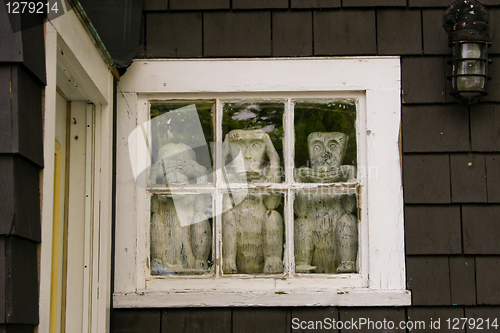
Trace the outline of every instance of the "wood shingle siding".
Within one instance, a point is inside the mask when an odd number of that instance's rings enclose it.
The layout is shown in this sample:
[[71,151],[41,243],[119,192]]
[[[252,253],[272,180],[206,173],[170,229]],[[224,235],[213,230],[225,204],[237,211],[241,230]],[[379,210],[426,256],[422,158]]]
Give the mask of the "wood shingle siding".
[[422,37],[421,10],[397,9],[377,10],[377,31],[378,55],[420,55],[422,52]]
[[162,323],[169,323],[166,327],[162,325],[162,332],[199,332],[230,333],[232,324],[232,310],[225,308],[208,308],[199,310],[194,308],[188,308],[184,309],[169,309],[162,311]]
[[[159,333],[161,332],[161,310],[157,309],[126,309],[122,310],[114,310],[112,321],[113,332],[120,333],[136,332]],[[163,326],[168,327],[171,326],[167,321]]]
[[447,306],[451,305],[449,269],[449,256],[407,256],[406,265],[407,263],[407,286],[412,292],[412,306],[419,306],[428,305],[437,306]]
[[41,242],[41,234],[40,223],[32,223],[40,220],[40,211],[36,209],[27,209],[27,207],[32,207],[39,204],[40,200],[39,186],[38,185],[40,168],[15,155],[7,154],[5,155],[0,155],[0,185],[2,189],[0,192],[0,234],[5,235],[14,235],[38,242]]
[[500,305],[500,279],[497,277],[500,276],[500,256],[476,256],[476,276],[477,298],[477,305]]
[[312,28],[312,19],[313,15],[311,11],[295,11],[291,12],[277,11],[273,11],[272,16],[273,27],[272,32],[272,52],[273,56],[309,56],[313,55]]
[[453,203],[463,203],[472,202],[483,203],[487,202],[486,178],[485,169],[484,154],[450,154],[451,184],[451,195]]
[[288,0],[232,0],[232,8],[235,9],[286,9],[289,5]]
[[336,8],[341,7],[341,0],[291,0],[290,2],[290,6],[292,9],[309,8]]
[[497,129],[500,124],[500,105],[487,103],[485,104],[481,104],[474,108],[474,112],[471,112],[470,116],[471,120],[471,138],[472,150],[474,151],[491,153],[500,151],[500,133]]
[[43,17],[39,15],[23,15],[21,22],[20,15],[11,17],[14,21],[10,23],[5,6],[0,6],[0,233],[0,332],[13,333],[33,332],[34,325],[38,325],[39,317],[38,302],[39,298],[38,277],[38,244],[41,240],[40,223],[40,171],[44,165],[43,156],[43,135],[42,88],[46,81],[45,72],[44,38]]
[[445,103],[446,99],[445,86],[446,82],[445,71],[445,61],[443,57],[404,57],[401,59],[402,67],[402,100],[403,104],[412,104]]
[[314,47],[314,55],[321,56],[332,55],[336,56],[357,55],[372,55],[376,54],[376,15],[375,10],[370,10],[344,9],[342,10],[328,10],[314,11],[313,15]]
[[500,205],[462,205],[463,246],[463,250],[465,254],[486,255],[500,255],[500,230],[498,227],[498,221],[500,214]]
[[203,27],[204,37],[204,56],[211,57],[252,57],[271,56],[271,12],[267,11],[239,11],[237,12],[206,12],[204,15]]
[[449,154],[406,154],[403,158],[403,179],[405,203],[436,204],[445,204],[451,202],[450,179]]
[[500,156],[497,154],[485,155],[486,167],[487,182],[488,202],[491,203],[500,203]]
[[469,150],[469,114],[466,107],[458,104],[452,104],[448,105],[406,105],[402,107],[403,145],[403,153],[450,152],[463,152]]
[[[291,332],[292,318],[310,321],[332,318],[339,320],[364,317],[372,320],[425,321],[427,327],[421,332],[439,330],[428,327],[431,320],[441,320],[441,331],[446,331],[446,318],[500,318],[500,183],[500,0],[483,0],[489,11],[493,41],[489,53],[493,63],[489,68],[488,94],[480,103],[469,108],[457,103],[449,93],[452,87],[446,77],[451,74],[451,66],[447,64],[451,54],[446,33],[442,27],[442,15],[452,0],[278,0],[268,1],[236,0],[145,0],[145,30],[144,41],[146,58],[229,57],[368,56],[401,56],[402,120],[402,159],[405,213],[406,268],[407,286],[412,292],[412,306],[396,308],[358,307],[221,308],[203,309],[197,308],[144,310],[116,309],[113,314],[114,332]],[[467,332],[461,328],[452,332]],[[292,330],[300,333],[311,330]]]
[[147,33],[146,40],[148,41],[147,56],[151,55],[155,57],[177,57],[181,58],[190,57],[200,57],[203,55],[202,30],[202,14],[198,12],[180,12],[162,13],[150,13],[147,17],[147,25],[146,29]]
[[462,245],[460,215],[460,205],[405,205],[405,232],[406,255],[413,255],[446,254],[462,254]]
[[475,269],[475,258],[472,256],[450,256],[450,268],[451,300],[453,305],[476,305],[476,292]]

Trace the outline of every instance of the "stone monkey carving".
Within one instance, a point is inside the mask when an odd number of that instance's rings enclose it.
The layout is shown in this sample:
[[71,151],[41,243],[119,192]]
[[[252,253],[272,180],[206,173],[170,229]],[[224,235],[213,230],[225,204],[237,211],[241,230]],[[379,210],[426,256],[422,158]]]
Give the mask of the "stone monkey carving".
[[[262,273],[278,273],[283,271],[282,253],[283,249],[283,224],[281,215],[276,211],[281,201],[281,194],[261,194],[249,193],[246,197],[234,201],[241,202],[231,209],[231,196],[243,195],[235,191],[231,192],[223,197],[225,209],[222,217],[223,259],[223,273],[257,274]],[[229,153],[233,159],[241,152],[244,162],[238,169],[228,175],[231,182],[277,182],[279,178],[279,168],[280,158],[267,133],[257,130],[233,130],[226,135],[225,142],[230,147],[224,152],[225,158]]]
[[170,143],[160,147],[158,154],[158,160],[152,165],[150,175],[150,180],[152,184],[185,184],[195,180],[197,184],[207,184],[207,171],[205,167],[197,163],[195,153],[193,149],[187,145],[180,143]]
[[[358,243],[356,209],[356,196],[347,194],[342,195],[326,193],[309,193],[305,191],[296,194],[294,210],[296,216],[295,223],[295,251],[296,271],[306,273],[314,270],[315,273],[350,273],[356,271],[356,263]],[[348,137],[345,133],[335,132],[330,133],[316,132],[308,135],[308,145],[311,164],[312,168],[298,168],[297,179],[302,182],[326,183],[337,182],[355,182],[356,171],[354,166],[346,165],[341,165],[347,146]]]
[[[207,262],[211,247],[211,227],[206,215],[207,207],[204,195],[175,195],[175,203],[171,195],[158,194],[152,196],[151,205],[151,267],[153,274],[164,274],[176,272],[200,271],[208,268]],[[206,183],[206,168],[198,164],[195,159],[195,153],[188,145],[171,143],[161,147],[158,156],[158,161],[151,167],[150,180],[152,184],[165,184],[178,185],[193,182],[200,184]],[[181,220],[185,222],[186,226],[181,226]]]

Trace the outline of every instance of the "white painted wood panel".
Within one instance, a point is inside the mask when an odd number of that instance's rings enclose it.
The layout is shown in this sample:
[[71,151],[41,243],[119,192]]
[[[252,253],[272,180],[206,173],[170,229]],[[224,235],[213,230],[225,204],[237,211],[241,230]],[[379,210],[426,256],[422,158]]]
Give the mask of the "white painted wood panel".
[[73,123],[70,128],[70,176],[68,210],[68,232],[67,295],[66,299],[67,309],[71,310],[66,315],[66,327],[67,331],[80,332],[84,324],[84,275],[85,270],[84,265],[85,245],[84,241],[85,227],[85,199],[86,173],[85,169],[86,163],[85,153],[86,149],[86,104],[82,102],[76,102],[71,105]]
[[305,91],[358,91],[372,88],[399,89],[400,85],[399,64],[399,57],[374,57],[372,58],[299,58],[279,59],[220,59],[206,60],[200,59],[178,60],[135,60],[121,80],[120,89],[124,92],[154,93],[199,92],[265,92],[288,91],[300,92]]
[[132,292],[136,290],[136,274],[137,268],[136,264],[137,238],[137,213],[135,209],[130,210],[129,207],[135,207],[137,201],[136,194],[136,186],[129,157],[128,136],[131,131],[137,127],[137,95],[133,93],[119,93],[117,97],[117,106],[119,111],[117,117],[117,148],[116,182],[117,186],[116,201],[116,223],[115,246],[115,290],[119,290],[123,292]]
[[93,103],[112,104],[109,97],[113,87],[109,83],[110,72],[96,47],[81,24],[73,10],[69,11],[46,23],[52,26],[58,33],[58,37],[60,41],[57,46],[58,50],[58,56],[68,60],[64,63],[71,70],[72,74],[81,85],[82,89]]
[[314,292],[297,292],[290,294],[269,292],[265,293],[259,292],[245,291],[227,293],[219,292],[216,297],[213,293],[186,292],[180,293],[157,292],[153,293],[145,293],[130,295],[124,295],[118,294],[114,296],[114,308],[150,307],[194,307],[213,306],[218,307],[241,306],[329,306],[333,304],[339,306],[358,306],[362,305],[379,306],[394,306],[409,305],[410,292],[403,290],[385,291],[365,289],[352,289],[341,289],[329,292],[318,291]]

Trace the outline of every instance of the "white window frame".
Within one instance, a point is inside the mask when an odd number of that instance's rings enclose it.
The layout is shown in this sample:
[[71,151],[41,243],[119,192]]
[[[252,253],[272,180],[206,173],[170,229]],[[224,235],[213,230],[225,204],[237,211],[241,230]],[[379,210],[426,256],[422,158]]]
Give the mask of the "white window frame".
[[[148,60],[135,61],[121,80],[118,87],[117,207],[114,307],[258,306],[402,306],[411,304],[411,293],[406,289],[401,162],[399,144],[401,103],[400,98],[400,57],[348,57],[343,58],[257,59],[226,59]],[[219,104],[222,99],[261,99],[356,99],[357,108],[358,168],[364,166],[364,173],[357,172],[361,190],[359,241],[359,274],[291,276],[287,278],[237,277],[201,277],[156,277],[149,274],[149,194],[146,189],[135,184],[128,153],[128,136],[136,126],[148,121],[149,100],[185,99],[190,100],[216,99]],[[285,225],[287,241],[293,243],[293,224]],[[285,134],[285,142],[293,142],[293,130]],[[284,209],[288,219],[293,221],[293,209]],[[293,257],[291,246],[286,250],[285,259]],[[285,117],[284,124],[293,125],[293,117]],[[293,165],[293,156],[285,157],[288,166]],[[137,156],[135,162],[140,164],[147,156]],[[289,180],[292,174],[291,168],[286,170]],[[284,207],[292,207],[289,199]],[[291,110],[289,101],[285,110]]]

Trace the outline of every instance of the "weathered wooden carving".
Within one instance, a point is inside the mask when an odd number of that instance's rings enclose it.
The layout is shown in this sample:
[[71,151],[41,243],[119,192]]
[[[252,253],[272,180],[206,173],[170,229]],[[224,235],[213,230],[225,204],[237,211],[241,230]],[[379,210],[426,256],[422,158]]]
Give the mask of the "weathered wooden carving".
[[[295,238],[295,251],[296,271],[300,273],[314,272],[319,273],[347,273],[356,272],[356,263],[358,244],[356,208],[356,200],[355,195],[347,194],[340,195],[319,190],[314,193],[305,191],[296,194],[294,210],[296,216],[294,228]],[[356,176],[355,166],[341,165],[347,145],[348,138],[346,134],[338,132],[327,133],[315,132],[308,135],[308,145],[311,164],[312,168],[301,168],[297,170],[297,180],[303,182],[326,183],[346,181],[354,181]]]
[[[211,247],[211,228],[206,214],[207,208],[206,199],[203,195],[179,194],[172,195],[154,194],[151,201],[151,221],[150,232],[151,270],[153,274],[186,273],[206,270],[208,266],[208,258]],[[206,169],[195,161],[195,152],[187,145],[170,143],[161,147],[158,161],[151,167],[150,179],[153,184],[186,184],[193,181],[201,184],[206,183]]]
[[[281,194],[240,193],[234,191],[224,196],[224,212],[222,217],[223,261],[223,273],[257,274],[262,273],[278,273],[283,271],[282,253],[283,249],[283,224],[281,214],[276,210],[281,203]],[[230,145],[225,154],[230,154],[232,158],[236,158],[240,153],[243,158],[243,162],[238,169],[229,174],[229,180],[239,182],[254,182],[265,183],[279,181],[279,156],[267,133],[257,130],[232,130],[226,137],[225,142]],[[232,202],[241,202],[231,209]],[[244,199],[237,196],[246,195]]]

